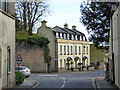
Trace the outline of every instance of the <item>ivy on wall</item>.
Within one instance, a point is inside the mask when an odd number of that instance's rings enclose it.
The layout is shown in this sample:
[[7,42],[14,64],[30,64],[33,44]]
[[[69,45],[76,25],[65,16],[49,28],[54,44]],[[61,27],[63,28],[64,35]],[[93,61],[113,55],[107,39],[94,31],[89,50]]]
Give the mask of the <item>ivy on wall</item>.
[[16,34],[16,43],[21,44],[19,45],[24,45],[28,46],[26,45],[35,46],[33,45],[39,46],[44,49],[44,58],[46,63],[49,63],[50,60],[49,49],[48,45],[50,42],[47,37],[40,35],[42,36],[35,35],[37,34],[30,36],[29,36],[27,32],[23,30],[21,31],[17,31]]

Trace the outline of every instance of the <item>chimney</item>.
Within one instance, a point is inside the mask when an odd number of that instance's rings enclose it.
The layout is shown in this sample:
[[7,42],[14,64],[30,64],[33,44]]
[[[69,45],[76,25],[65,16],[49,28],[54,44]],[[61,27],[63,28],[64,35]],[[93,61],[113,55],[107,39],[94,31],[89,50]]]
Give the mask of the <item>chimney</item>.
[[76,26],[74,24],[72,27],[72,30],[76,30]]
[[46,26],[47,21],[43,20],[42,22],[41,20],[42,26]]
[[65,23],[64,28],[67,29],[68,29],[68,24]]

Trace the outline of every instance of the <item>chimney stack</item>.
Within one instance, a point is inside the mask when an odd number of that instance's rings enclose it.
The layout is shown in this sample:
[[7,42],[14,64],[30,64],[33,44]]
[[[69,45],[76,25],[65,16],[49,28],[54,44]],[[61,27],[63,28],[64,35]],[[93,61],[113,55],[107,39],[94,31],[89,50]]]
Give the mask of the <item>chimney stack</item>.
[[47,21],[43,20],[42,22],[41,20],[42,26],[46,26]]
[[64,28],[67,29],[68,29],[68,24],[65,23]]
[[72,27],[72,30],[76,30],[76,26],[74,24]]

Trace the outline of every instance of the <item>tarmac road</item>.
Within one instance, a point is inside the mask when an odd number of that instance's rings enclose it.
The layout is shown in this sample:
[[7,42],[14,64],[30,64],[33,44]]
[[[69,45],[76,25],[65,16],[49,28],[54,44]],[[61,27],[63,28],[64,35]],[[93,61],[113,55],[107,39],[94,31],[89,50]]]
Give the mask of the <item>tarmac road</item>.
[[35,80],[37,80],[39,82],[38,85],[35,86],[35,88],[44,88],[48,89],[47,88],[51,89],[56,88],[60,89],[69,88],[70,90],[73,89],[85,88],[94,89],[93,80],[94,78],[99,77],[104,77],[104,71],[102,70],[98,70],[96,71],[83,71],[77,72],[61,73],[48,73],[50,74],[46,73],[32,74],[31,77],[32,78]]

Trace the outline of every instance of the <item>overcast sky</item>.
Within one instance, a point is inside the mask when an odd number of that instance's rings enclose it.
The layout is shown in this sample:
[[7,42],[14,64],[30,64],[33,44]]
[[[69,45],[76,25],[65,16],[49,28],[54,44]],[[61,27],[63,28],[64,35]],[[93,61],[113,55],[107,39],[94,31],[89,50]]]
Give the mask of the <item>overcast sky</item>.
[[47,21],[47,26],[49,27],[53,27],[57,25],[57,26],[64,27],[62,26],[66,23],[68,24],[68,28],[69,28],[71,29],[73,25],[76,25],[77,27],[76,26],[77,30],[78,30],[84,33],[87,37],[88,39],[87,30],[86,32],[85,28],[80,21],[80,4],[84,1],[82,0],[48,0],[48,2],[50,6],[50,8],[49,8],[52,12],[51,11],[51,15],[45,17],[42,19]]

